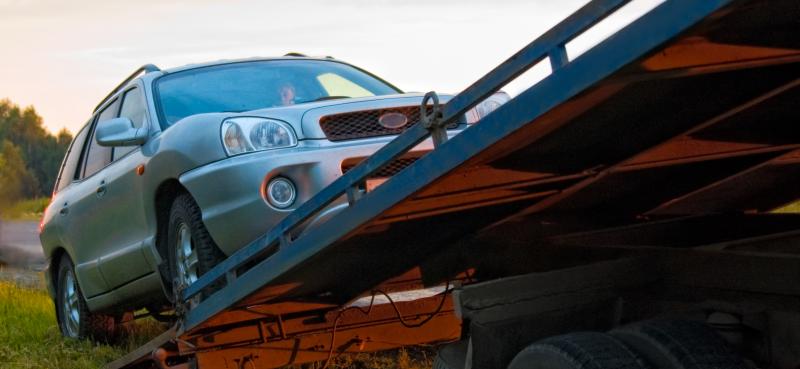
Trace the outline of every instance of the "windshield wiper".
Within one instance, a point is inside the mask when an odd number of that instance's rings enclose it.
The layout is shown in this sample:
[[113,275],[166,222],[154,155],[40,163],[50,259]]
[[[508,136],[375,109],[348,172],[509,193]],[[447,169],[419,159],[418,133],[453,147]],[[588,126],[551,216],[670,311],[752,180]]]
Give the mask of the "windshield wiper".
[[[315,102],[330,100],[350,98],[350,96],[342,96],[334,95],[332,96],[325,96],[314,99],[313,100],[303,101],[295,103],[295,104],[299,104]],[[256,110],[261,108],[256,108],[252,109],[232,110],[230,110],[220,111],[223,113],[241,113],[247,111]]]
[[323,101],[330,100],[339,99],[350,98],[350,96],[339,96],[333,95],[335,96],[326,96],[320,97],[316,99],[305,101],[299,102],[296,104],[298,104]]

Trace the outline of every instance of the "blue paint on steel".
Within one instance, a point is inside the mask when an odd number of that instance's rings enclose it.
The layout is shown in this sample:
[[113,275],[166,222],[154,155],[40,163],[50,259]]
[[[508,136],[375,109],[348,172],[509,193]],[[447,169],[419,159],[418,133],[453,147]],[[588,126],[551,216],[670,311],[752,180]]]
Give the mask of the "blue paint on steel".
[[504,62],[460,93],[446,104],[444,111],[445,118],[464,113],[476,103],[483,100],[548,56],[551,50],[565,44],[579,35],[584,31],[605,18],[630,0],[596,0],[587,4],[520,50]]
[[[586,5],[532,42],[449,101],[444,107],[443,120],[445,125],[461,116],[474,106],[543,59],[555,48],[561,47],[582,32],[603,19],[615,10],[631,0],[595,0]],[[223,276],[229,271],[237,268],[274,243],[280,235],[288,232],[317,213],[351,188],[361,183],[370,175],[387,163],[406,152],[429,136],[429,132],[418,125],[400,136],[331,184],[290,214],[267,234],[255,240],[238,251],[202,277],[183,292],[183,299],[187,300]]]
[[556,71],[565,65],[569,62],[567,53],[565,45],[560,45],[552,50],[549,54],[549,57],[552,71]]
[[[184,319],[184,329],[191,329],[266,285],[271,281],[319,252],[427,185],[555,107],[667,41],[732,0],[669,0],[579,57],[563,66],[541,82],[533,86],[486,117],[479,123],[451,139],[363,197],[341,213],[303,235],[268,258],[259,263],[188,312]],[[378,169],[428,137],[429,132],[417,124],[316,195],[268,233],[233,255],[184,291],[184,298],[189,298],[217,279],[241,265],[273,244],[294,227],[330,203]],[[578,11],[592,19],[576,19],[573,15],[451,100],[444,108],[444,120],[453,119],[540,60],[620,5],[622,1],[596,1]]]

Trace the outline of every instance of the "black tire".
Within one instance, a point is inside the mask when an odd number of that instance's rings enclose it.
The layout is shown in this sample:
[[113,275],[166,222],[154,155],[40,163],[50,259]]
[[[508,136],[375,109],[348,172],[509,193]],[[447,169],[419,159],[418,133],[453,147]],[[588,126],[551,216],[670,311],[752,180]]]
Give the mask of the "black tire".
[[[183,193],[177,196],[173,202],[170,213],[167,238],[170,278],[173,283],[173,289],[182,283],[190,284],[185,280],[179,278],[180,273],[178,244],[182,227],[186,225],[191,236],[190,243],[197,255],[196,272],[196,277],[201,276],[210,270],[226,257],[212,239],[203,222],[200,208],[189,194]],[[209,294],[218,289],[219,285],[215,285],[203,291],[205,295]]]
[[461,369],[465,368],[466,358],[468,350],[469,340],[463,340],[442,346],[438,351],[435,359],[433,363],[432,369]]
[[74,265],[68,255],[64,254],[58,264],[56,284],[56,297],[55,302],[57,322],[63,336],[74,339],[89,339],[99,342],[112,342],[117,338],[118,328],[117,320],[112,315],[96,314],[89,311],[83,295],[75,277]]
[[622,341],[645,358],[655,369],[749,369],[748,365],[715,331],[704,323],[684,320],[650,320],[636,323],[613,330],[610,334]]
[[610,335],[597,332],[579,332],[548,338],[530,345],[521,351],[509,364],[508,369],[647,369],[648,367],[644,361],[624,344]]

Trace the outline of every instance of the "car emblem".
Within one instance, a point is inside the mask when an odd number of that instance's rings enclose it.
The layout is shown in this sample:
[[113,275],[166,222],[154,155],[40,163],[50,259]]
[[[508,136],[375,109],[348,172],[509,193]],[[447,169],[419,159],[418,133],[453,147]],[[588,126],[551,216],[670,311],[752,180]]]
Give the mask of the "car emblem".
[[407,124],[408,120],[407,116],[401,113],[394,112],[390,112],[384,114],[380,116],[378,121],[381,126],[388,129],[398,129],[403,127]]

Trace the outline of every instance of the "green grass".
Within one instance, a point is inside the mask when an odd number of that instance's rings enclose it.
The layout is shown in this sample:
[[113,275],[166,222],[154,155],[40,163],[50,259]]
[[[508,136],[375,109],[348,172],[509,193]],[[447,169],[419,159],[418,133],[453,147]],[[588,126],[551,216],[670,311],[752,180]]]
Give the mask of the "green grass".
[[52,301],[43,289],[24,287],[12,282],[0,281],[0,343],[0,369],[43,368],[74,369],[98,368],[110,361],[115,359],[144,342],[160,330],[155,322],[138,323],[131,329],[135,338],[116,346],[92,343],[88,341],[67,340],[62,337],[56,324]]
[[21,200],[4,209],[0,209],[0,215],[5,220],[37,220],[41,219],[43,212],[49,203],[50,199],[45,197],[40,197],[42,198],[28,199]]
[[[37,369],[42,368],[65,369],[79,369],[98,368],[143,344],[159,333],[163,327],[151,320],[138,321],[129,328],[128,338],[115,345],[94,344],[88,341],[67,340],[62,337],[56,324],[53,303],[41,285],[37,286],[24,286],[14,282],[0,280],[0,369]],[[380,353],[366,353],[354,355],[343,355],[337,358],[329,368],[384,369],[415,369],[430,368],[434,355],[433,349],[423,347],[404,349]]]

